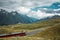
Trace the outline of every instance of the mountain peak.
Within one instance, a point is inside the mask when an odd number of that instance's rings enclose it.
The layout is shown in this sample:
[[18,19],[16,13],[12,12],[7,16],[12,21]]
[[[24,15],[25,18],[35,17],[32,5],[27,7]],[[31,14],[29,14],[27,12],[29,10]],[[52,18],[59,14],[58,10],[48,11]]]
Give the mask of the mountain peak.
[[26,23],[24,24],[28,23],[32,23],[37,21],[37,19],[35,18],[30,17],[26,15],[21,14],[16,11],[13,11],[9,12],[3,9],[0,9],[0,25],[8,25],[21,23]]

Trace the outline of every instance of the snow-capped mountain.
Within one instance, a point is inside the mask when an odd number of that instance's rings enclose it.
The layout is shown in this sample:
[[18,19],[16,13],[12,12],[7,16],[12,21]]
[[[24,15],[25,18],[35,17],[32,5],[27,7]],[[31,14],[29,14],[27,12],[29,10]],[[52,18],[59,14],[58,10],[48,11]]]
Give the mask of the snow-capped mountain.
[[[0,12],[0,25],[6,25],[11,24],[24,23],[31,23],[36,22],[40,20],[41,21],[42,20],[46,20],[51,18],[56,17],[57,14],[60,18],[60,3],[58,2],[56,2],[54,3],[49,6],[44,6],[32,8],[28,9],[30,8],[23,7],[19,9],[19,12],[17,11],[8,12],[8,11],[1,9]],[[30,11],[30,9],[31,9],[31,10]],[[26,12],[26,13],[25,14],[25,12]]]
[[36,21],[37,19],[26,16],[28,15],[23,15],[19,13],[16,11],[9,12],[5,10],[1,9],[0,12],[0,25],[6,25],[11,24],[24,23],[31,23]]

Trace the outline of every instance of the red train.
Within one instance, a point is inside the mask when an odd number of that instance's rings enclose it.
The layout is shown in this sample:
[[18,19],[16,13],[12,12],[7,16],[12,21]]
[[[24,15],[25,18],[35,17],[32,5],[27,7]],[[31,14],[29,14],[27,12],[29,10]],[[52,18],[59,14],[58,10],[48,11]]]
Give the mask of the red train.
[[0,35],[0,38],[5,38],[10,37],[21,36],[26,36],[26,35],[25,31],[24,33],[22,33],[10,34]]

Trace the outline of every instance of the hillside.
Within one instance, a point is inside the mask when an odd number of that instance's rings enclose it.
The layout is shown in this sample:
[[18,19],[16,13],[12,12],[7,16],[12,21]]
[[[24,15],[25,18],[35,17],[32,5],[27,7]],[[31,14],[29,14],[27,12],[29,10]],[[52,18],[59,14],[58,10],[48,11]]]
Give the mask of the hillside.
[[[14,30],[16,31],[17,30],[20,31],[22,28],[23,30],[33,30],[33,29],[43,28],[43,27],[49,27],[49,26],[52,26],[54,25],[60,23],[60,19],[58,18],[49,19],[49,20],[41,21],[42,22],[39,21],[35,23],[32,23],[32,24],[16,24],[16,25],[8,25],[7,27],[5,24],[4,26],[0,26],[0,30],[5,31],[5,30],[8,30],[8,32],[11,30],[12,33],[12,29],[14,33]],[[11,29],[9,30],[9,29]],[[1,33],[1,31],[0,32]],[[7,32],[6,32],[7,33]]]
[[[39,22],[31,24],[20,24],[12,25],[4,26],[0,26],[0,34],[4,34],[5,32],[5,34],[15,32],[29,32],[35,29],[46,27],[52,27],[48,29],[46,29],[46,30],[36,34],[37,35],[33,35],[29,37],[28,36],[24,37],[18,37],[8,38],[4,38],[2,39],[1,37],[1,40],[21,40],[19,39],[24,40],[39,40],[37,39],[41,40],[39,39],[43,40],[41,39],[46,40],[50,39],[53,40],[57,40],[55,39],[60,40],[60,31],[59,33],[60,28],[60,24],[58,23],[60,23],[60,19],[58,18],[54,18],[52,19],[51,19]],[[59,25],[54,25],[57,24]]]
[[50,28],[42,32],[32,36],[36,37],[34,36],[38,37],[42,37],[47,39],[56,40],[60,40],[60,24],[52,26],[52,28]]

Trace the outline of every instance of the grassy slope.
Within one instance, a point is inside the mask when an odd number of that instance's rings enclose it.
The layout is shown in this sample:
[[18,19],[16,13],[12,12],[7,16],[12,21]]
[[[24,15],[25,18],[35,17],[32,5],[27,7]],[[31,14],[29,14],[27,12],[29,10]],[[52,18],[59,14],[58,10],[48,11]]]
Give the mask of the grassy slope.
[[46,30],[42,32],[32,36],[33,37],[42,37],[47,39],[56,40],[60,40],[60,24],[56,25],[53,25],[52,28],[46,29]]
[[12,25],[4,26],[0,26],[0,34],[6,33],[17,32],[23,31],[27,31],[40,28],[43,27],[53,26],[55,24],[60,23],[60,19],[58,18],[54,19],[53,19],[40,22],[29,24],[20,24]]
[[60,40],[60,24],[56,25],[55,24],[53,28],[53,25],[52,28],[50,28],[42,32],[32,36],[33,37],[37,36],[35,37],[41,37],[53,40]]
[[[33,35],[30,37],[26,37],[16,38],[18,37],[14,38],[8,38],[0,39],[1,40],[41,40],[39,39],[40,37],[45,38],[53,40],[54,40],[57,36],[59,40],[60,36],[60,33],[59,35],[60,32],[59,33],[60,26],[60,24],[57,23],[60,23],[60,19],[58,18],[54,19],[44,21],[31,24],[21,24],[11,25],[0,27],[0,34],[6,33],[17,32],[24,31],[28,31],[32,30],[43,27],[55,26],[56,27],[48,29],[42,32],[35,35]],[[59,25],[54,26],[56,25],[54,24],[58,24]],[[43,39],[45,40],[47,39]]]

